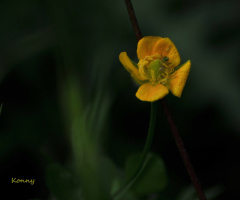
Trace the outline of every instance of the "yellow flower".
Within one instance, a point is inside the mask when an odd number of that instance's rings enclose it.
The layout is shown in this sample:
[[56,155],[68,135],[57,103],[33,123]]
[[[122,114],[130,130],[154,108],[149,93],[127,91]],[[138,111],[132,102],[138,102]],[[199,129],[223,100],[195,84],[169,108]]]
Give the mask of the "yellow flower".
[[170,89],[172,94],[180,98],[184,87],[190,70],[191,64],[190,60],[180,66],[180,56],[177,49],[173,43],[169,38],[165,38],[152,36],[148,36],[142,38],[138,43],[137,49],[137,53],[139,61],[138,64],[134,63],[128,56],[126,52],[120,53],[119,57],[120,61],[125,68],[131,75],[134,80],[141,85],[138,89],[136,96],[139,100],[145,101],[152,102],[162,98],[168,94]]

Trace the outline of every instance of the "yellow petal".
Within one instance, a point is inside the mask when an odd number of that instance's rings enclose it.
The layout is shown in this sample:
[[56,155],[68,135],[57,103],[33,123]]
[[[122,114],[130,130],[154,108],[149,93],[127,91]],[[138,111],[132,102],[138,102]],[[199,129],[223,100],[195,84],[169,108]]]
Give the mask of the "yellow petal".
[[167,57],[169,58],[169,61],[165,63],[170,67],[175,67],[179,65],[180,63],[180,56],[177,49],[174,44],[169,38],[165,38],[152,36],[145,36],[147,37],[143,37],[138,43],[137,49],[137,53],[139,60],[143,59],[147,56],[150,56],[155,54],[159,54],[160,56],[160,58]]
[[142,85],[141,85],[138,90],[136,94],[136,97],[141,100],[144,101],[152,102],[157,100],[160,99],[161,99],[169,93],[168,89],[163,85],[162,84],[152,85],[150,83],[146,83]]
[[178,97],[181,97],[182,92],[186,82],[191,66],[191,64],[190,60],[188,61],[182,65],[183,66],[171,75],[172,79],[171,77],[169,84],[169,88],[172,94]]
[[142,84],[142,83],[144,80],[140,75],[138,70],[134,65],[128,56],[126,52],[121,52],[119,56],[119,59],[122,64],[125,68],[131,75],[136,82],[140,84]]
[[137,52],[138,58],[139,60],[143,59],[147,56],[149,56],[153,55],[153,48],[156,42],[160,40],[162,40],[162,38],[161,37],[147,36],[145,37],[144,37],[140,40],[139,40],[137,48]]

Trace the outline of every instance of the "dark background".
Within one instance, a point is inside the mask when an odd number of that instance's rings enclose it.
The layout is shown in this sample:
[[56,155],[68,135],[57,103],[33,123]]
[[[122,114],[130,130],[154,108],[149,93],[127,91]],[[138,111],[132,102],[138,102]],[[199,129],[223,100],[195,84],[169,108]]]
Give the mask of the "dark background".
[[[0,101],[3,105],[0,117],[0,148],[1,194],[7,193],[10,199],[53,199],[53,195],[46,183],[46,168],[53,162],[65,167],[71,165],[76,150],[85,145],[90,156],[92,148],[109,157],[118,168],[122,170],[127,155],[142,150],[148,129],[150,109],[149,103],[139,101],[135,96],[136,86],[118,60],[119,53],[126,50],[129,56],[137,62],[136,51],[137,41],[133,32],[124,1],[38,0],[1,0],[0,5]],[[239,60],[240,34],[240,4],[238,0],[207,1],[173,0],[133,0],[133,4],[143,35],[169,37],[175,44],[180,52],[182,63],[190,59],[193,65],[181,99],[168,94],[167,99],[190,157],[204,189],[218,200],[240,200],[240,91],[240,67]],[[169,180],[166,188],[160,194],[159,199],[191,200],[180,196],[192,192],[191,184],[177,150],[160,106],[158,114],[156,133],[152,147],[152,151],[161,156],[165,163]],[[11,178],[35,179],[36,183],[32,186],[28,184],[11,184]],[[79,144],[75,142],[73,131],[86,133]]]

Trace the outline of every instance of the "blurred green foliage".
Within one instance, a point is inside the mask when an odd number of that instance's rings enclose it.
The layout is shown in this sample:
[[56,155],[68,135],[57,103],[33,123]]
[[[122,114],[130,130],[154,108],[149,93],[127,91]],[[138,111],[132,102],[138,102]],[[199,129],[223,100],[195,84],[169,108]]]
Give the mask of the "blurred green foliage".
[[[149,154],[146,160],[146,163],[142,171],[137,178],[136,182],[135,183],[132,187],[133,192],[137,194],[138,196],[142,196],[151,194],[156,193],[164,189],[167,183],[167,177],[165,167],[163,161],[158,156]],[[134,173],[136,169],[136,163],[138,163],[140,159],[141,155],[142,154],[133,154],[128,157],[128,158],[126,162],[125,170],[126,176],[129,180]]]
[[[118,60],[119,53],[126,50],[131,58],[136,58],[136,39],[123,1],[113,1],[41,0],[1,0],[0,5],[0,99],[1,108],[0,123],[0,160],[2,197],[6,193],[10,199],[99,199],[107,200],[126,181],[127,175],[136,161],[126,158],[142,150],[147,134],[150,110],[150,105],[135,98],[136,86]],[[209,199],[223,200],[228,199],[240,199],[240,161],[237,156],[240,149],[240,95],[239,91],[240,81],[239,59],[240,25],[239,1],[235,0],[206,1],[174,0],[149,1],[141,0],[133,0],[133,5],[143,34],[169,37],[177,46],[183,62],[190,59],[192,63],[191,72],[181,99],[168,95],[167,99],[196,171]],[[177,151],[161,109],[159,109],[155,136],[152,150],[158,158],[154,157],[147,175],[141,177],[124,199],[192,200],[196,198],[185,169]],[[23,184],[11,184],[11,177],[37,180],[34,186]]]

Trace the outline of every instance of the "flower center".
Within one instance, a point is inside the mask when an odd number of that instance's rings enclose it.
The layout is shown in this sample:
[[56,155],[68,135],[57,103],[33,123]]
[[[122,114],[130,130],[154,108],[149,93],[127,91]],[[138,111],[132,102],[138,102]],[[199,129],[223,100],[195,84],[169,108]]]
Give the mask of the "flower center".
[[167,57],[160,58],[159,54],[153,54],[155,55],[145,57],[144,59],[140,60],[138,64],[139,72],[142,78],[143,78],[150,81],[150,83],[154,85],[159,83],[165,85],[166,87],[169,76],[173,71],[173,68],[169,68],[167,64],[167,61],[170,59]]

